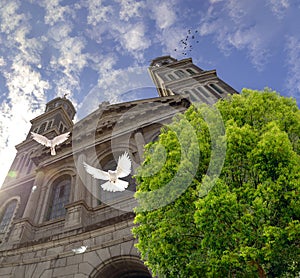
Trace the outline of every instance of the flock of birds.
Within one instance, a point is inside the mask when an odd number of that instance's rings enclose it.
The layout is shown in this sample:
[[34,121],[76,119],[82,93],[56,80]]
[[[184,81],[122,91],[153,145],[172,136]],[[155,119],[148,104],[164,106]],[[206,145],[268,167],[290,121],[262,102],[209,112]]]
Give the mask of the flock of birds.
[[[120,191],[124,191],[128,186],[129,182],[119,179],[128,176],[131,172],[131,161],[128,153],[126,152],[119,157],[117,166],[115,170],[104,171],[93,167],[84,162],[83,165],[87,173],[91,175],[96,179],[107,181],[104,183],[100,185],[104,190],[112,192]],[[70,132],[65,133],[57,136],[52,139],[49,139],[43,135],[31,132],[32,138],[37,142],[47,147],[50,147],[51,153],[52,156],[56,155],[55,147],[60,144],[64,142],[69,138]],[[33,191],[36,189],[32,189]]]
[[177,52],[181,52],[181,54],[186,55],[189,53],[187,52],[191,52],[193,48],[193,44],[191,43],[196,42],[197,44],[199,43],[199,39],[197,39],[198,31],[198,30],[193,31],[190,29],[189,28],[188,33],[185,38],[180,40],[180,45],[181,43],[182,48],[178,49],[176,48],[173,50]]

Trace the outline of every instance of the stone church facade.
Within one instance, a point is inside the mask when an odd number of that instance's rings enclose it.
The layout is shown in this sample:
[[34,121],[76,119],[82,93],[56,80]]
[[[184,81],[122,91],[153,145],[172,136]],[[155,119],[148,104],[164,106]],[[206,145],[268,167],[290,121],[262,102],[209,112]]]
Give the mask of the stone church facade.
[[[113,169],[120,154],[128,152],[132,161],[133,175],[137,166],[142,162],[144,145],[157,139],[161,127],[170,122],[175,114],[182,113],[195,101],[213,103],[229,94],[238,93],[218,77],[215,70],[205,71],[193,64],[192,59],[177,60],[169,56],[163,56],[153,60],[149,67],[149,73],[157,89],[159,97],[116,104],[100,103],[98,109],[74,124],[75,108],[69,100],[64,97],[49,101],[43,114],[31,120],[31,127],[25,140],[16,146],[17,153],[0,191],[0,278],[9,277],[45,277],[138,278],[152,277],[150,272],[140,259],[139,254],[134,246],[136,242],[131,233],[134,217],[133,208],[137,205],[133,196],[135,189],[135,183],[131,175],[126,178],[130,185],[126,191],[113,193],[105,191],[99,186],[103,181],[94,179],[84,170],[83,162],[103,170]],[[50,138],[70,130],[71,134],[68,140],[56,147],[56,156],[50,156],[50,149],[35,142],[30,135],[31,130]],[[87,249],[82,253],[74,251],[84,245]]]

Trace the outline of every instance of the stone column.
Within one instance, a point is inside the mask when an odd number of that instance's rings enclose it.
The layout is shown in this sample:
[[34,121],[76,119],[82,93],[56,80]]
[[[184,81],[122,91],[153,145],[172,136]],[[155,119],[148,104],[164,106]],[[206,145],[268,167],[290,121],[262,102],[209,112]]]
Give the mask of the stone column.
[[37,210],[39,210],[41,209],[37,206],[41,191],[43,181],[44,177],[44,173],[41,171],[37,173],[35,181],[33,186],[23,214],[23,218],[27,218],[31,220],[30,221],[34,223],[35,214]]
[[76,167],[76,171],[75,185],[73,197],[69,204],[66,205],[67,212],[65,218],[65,228],[71,228],[80,227],[88,223],[88,207],[86,204],[86,184],[87,180],[86,176],[86,172],[82,163],[87,161],[85,154],[81,153],[77,159]]
[[144,137],[142,133],[142,131],[143,130],[139,129],[135,132],[134,137],[134,138],[136,142],[137,150],[138,150],[139,160],[142,161],[143,159],[144,148],[145,142]]
[[83,162],[86,162],[86,155],[84,154],[80,154],[77,159],[76,170],[77,171],[76,176],[75,182],[74,199],[73,201],[75,202],[79,200],[84,200],[85,198],[85,191],[86,189],[84,184],[86,183],[86,173],[83,164]]
[[43,181],[44,177],[44,173],[41,171],[37,173],[37,174],[27,202],[22,218],[16,221],[12,231],[10,235],[10,241],[13,243],[17,243],[33,239],[34,235],[33,226],[36,222],[36,218],[38,217],[38,213],[40,210],[38,203],[40,196]]
[[35,222],[37,223],[41,223],[45,221],[47,215],[49,203],[49,194],[52,194],[52,189],[51,184],[44,180],[43,185],[42,183],[40,191],[40,196],[38,201],[37,208],[38,210],[35,216]]

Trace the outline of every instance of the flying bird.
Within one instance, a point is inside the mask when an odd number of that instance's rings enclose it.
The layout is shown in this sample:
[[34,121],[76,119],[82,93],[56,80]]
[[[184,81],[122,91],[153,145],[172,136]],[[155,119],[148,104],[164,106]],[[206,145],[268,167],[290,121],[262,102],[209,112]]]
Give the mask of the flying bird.
[[91,174],[94,178],[103,180],[107,180],[108,181],[103,184],[101,184],[101,186],[104,190],[112,192],[120,191],[124,191],[128,186],[128,182],[120,179],[129,175],[131,171],[131,161],[127,152],[123,153],[118,159],[118,163],[116,169],[114,170],[108,170],[107,172],[93,167],[84,162],[84,166],[87,173]]
[[80,246],[82,247],[72,249],[72,251],[76,254],[80,254],[85,252],[87,248],[87,246]]
[[65,133],[57,136],[52,139],[49,139],[43,135],[32,132],[31,131],[32,138],[39,143],[48,147],[50,147],[51,151],[51,155],[56,155],[55,146],[56,146],[62,143],[67,140],[70,134],[70,132]]
[[186,39],[181,39],[179,43],[182,45],[180,46],[184,48],[182,49],[179,47],[173,50],[176,51],[181,51],[182,56],[183,55],[187,55],[189,50],[190,52],[193,50],[193,46],[192,42],[196,41],[196,43],[199,43],[199,39],[197,39],[197,33],[198,35],[200,34],[198,30],[194,30],[188,29],[188,33],[185,38]]

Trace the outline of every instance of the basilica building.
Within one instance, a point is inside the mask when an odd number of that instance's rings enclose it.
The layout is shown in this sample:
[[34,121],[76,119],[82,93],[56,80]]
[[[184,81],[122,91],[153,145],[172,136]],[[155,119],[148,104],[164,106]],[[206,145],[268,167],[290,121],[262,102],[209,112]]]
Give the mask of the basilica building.
[[[144,99],[121,103],[111,104],[107,102],[99,103],[96,110],[74,124],[75,109],[70,100],[65,97],[59,97],[49,101],[46,105],[44,113],[31,120],[31,127],[26,138],[16,146],[17,152],[6,178],[0,190],[0,278],[9,277],[58,277],[69,278],[73,277],[110,278],[141,278],[152,277],[151,273],[140,259],[139,254],[135,246],[136,241],[131,232],[134,216],[133,208],[137,205],[133,195],[135,191],[135,181],[133,177],[136,168],[142,163],[144,145],[157,139],[162,126],[169,124],[176,113],[183,113],[193,102],[214,103],[220,99],[237,92],[218,77],[215,70],[204,70],[193,64],[191,58],[177,60],[169,56],[163,56],[152,60],[148,70],[158,93],[156,98]],[[84,162],[96,168],[107,170],[116,168],[119,156],[127,151],[132,163],[132,173],[124,179],[129,182],[128,188],[121,192],[108,192],[101,188],[102,181],[94,178],[85,171]],[[69,139],[56,147],[56,155],[51,155],[49,147],[41,145],[32,139],[31,132],[38,133],[50,139],[70,131]]]

